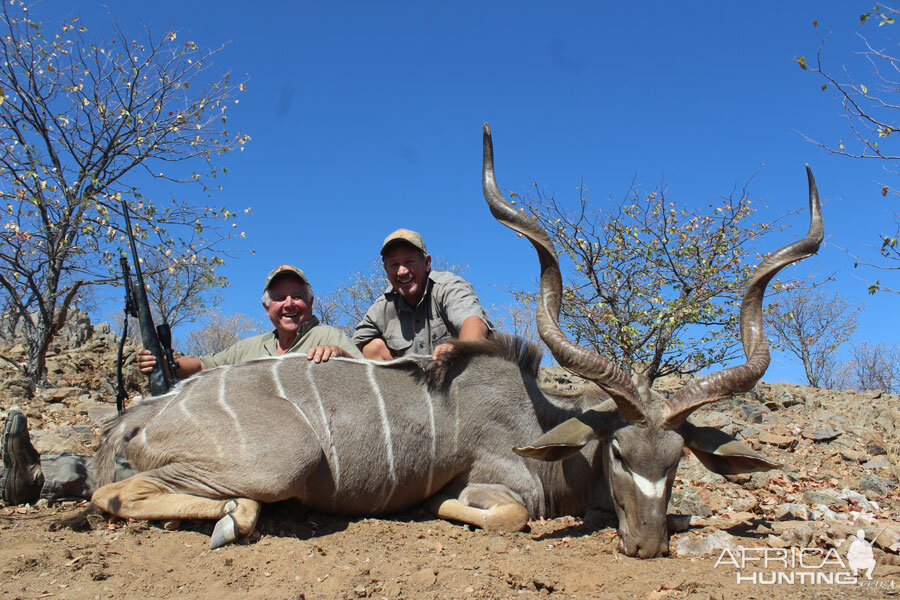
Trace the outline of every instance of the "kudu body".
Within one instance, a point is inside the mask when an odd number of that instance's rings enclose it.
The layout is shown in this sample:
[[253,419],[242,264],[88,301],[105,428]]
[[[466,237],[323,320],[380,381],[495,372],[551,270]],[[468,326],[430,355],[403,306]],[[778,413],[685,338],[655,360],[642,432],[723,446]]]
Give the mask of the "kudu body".
[[641,381],[631,382],[615,364],[568,341],[557,325],[561,284],[558,263],[551,241],[537,223],[505,202],[494,180],[490,131],[485,125],[483,182],[486,199],[496,219],[526,236],[537,249],[542,267],[537,329],[561,365],[597,384],[578,396],[553,396],[537,385],[538,351],[526,342],[500,335],[481,342],[456,342],[453,352],[438,361],[409,357],[386,363],[339,359],[314,365],[301,356],[287,356],[214,369],[189,379],[172,392],[128,409],[108,430],[100,451],[101,481],[108,480],[116,456],[124,456],[140,474],[99,488],[91,500],[99,507],[118,516],[150,519],[219,518],[210,544],[215,547],[253,532],[261,503],[296,498],[313,509],[352,515],[379,515],[401,510],[423,501],[440,517],[489,528],[519,530],[531,517],[579,514],[594,508],[618,514],[621,552],[646,558],[668,552],[666,509],[683,446],[688,446],[709,469],[724,474],[765,470],[778,467],[718,429],[693,426],[686,417],[699,406],[751,388],[767,369],[769,357],[760,314],[765,286],[778,270],[815,252],[824,235],[815,185],[810,174],[811,229],[804,239],[773,253],[760,265],[747,288],[741,311],[741,332],[748,363],[692,381],[668,400]]

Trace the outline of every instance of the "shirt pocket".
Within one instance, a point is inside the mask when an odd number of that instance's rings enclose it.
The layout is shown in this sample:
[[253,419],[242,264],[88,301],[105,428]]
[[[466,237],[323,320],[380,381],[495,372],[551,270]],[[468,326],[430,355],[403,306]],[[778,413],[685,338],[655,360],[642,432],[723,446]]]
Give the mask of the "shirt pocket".
[[393,351],[396,356],[401,356],[407,353],[412,345],[413,339],[407,339],[404,335],[403,329],[399,320],[395,319],[390,322],[386,325],[383,335],[384,340],[389,349]]
[[433,348],[439,345],[452,336],[443,320],[439,318],[433,320],[430,324],[430,340]]

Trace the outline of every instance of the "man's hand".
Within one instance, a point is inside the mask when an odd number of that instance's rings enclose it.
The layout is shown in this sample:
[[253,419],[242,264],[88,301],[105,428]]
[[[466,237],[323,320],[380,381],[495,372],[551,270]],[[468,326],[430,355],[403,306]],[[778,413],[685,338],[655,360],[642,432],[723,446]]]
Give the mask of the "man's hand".
[[137,354],[136,361],[140,372],[148,376],[152,371],[156,364],[156,359],[150,351],[142,348]]
[[451,344],[445,343],[437,346],[433,349],[432,359],[435,360],[439,359],[442,355],[450,351],[453,347]]
[[[184,356],[176,359],[176,376],[181,379],[184,379],[203,370],[202,360],[198,357]],[[142,348],[138,352],[136,358],[136,363],[141,373],[149,376],[156,364],[156,359],[150,351]]]
[[306,355],[307,360],[311,360],[315,363],[326,362],[333,357],[350,357],[349,353],[337,345],[324,345],[311,348]]

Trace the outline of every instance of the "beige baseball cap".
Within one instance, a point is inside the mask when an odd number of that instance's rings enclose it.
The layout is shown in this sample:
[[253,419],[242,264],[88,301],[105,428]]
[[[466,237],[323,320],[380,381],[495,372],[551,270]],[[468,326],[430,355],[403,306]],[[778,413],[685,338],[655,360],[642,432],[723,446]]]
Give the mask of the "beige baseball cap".
[[285,274],[289,274],[298,278],[305,284],[311,287],[306,276],[302,270],[291,265],[284,264],[277,267],[270,272],[265,279],[264,292],[266,291],[274,279]]
[[402,228],[393,232],[386,237],[384,241],[380,252],[382,256],[388,251],[395,246],[402,243],[410,244],[423,252],[427,254],[426,246],[420,234],[408,229]]

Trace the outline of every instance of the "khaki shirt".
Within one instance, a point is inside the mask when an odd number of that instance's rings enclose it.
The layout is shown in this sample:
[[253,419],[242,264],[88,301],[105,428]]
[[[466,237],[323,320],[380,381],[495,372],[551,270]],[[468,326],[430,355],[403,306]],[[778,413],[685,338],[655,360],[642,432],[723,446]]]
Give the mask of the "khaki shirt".
[[[201,357],[203,368],[208,369],[213,367],[238,364],[259,358],[279,355],[277,349],[277,331],[268,332],[242,340],[222,351],[214,354]],[[342,331],[327,325],[320,325],[317,317],[313,318],[301,324],[297,337],[293,344],[287,352],[296,353],[305,353],[311,348],[321,345],[336,345],[346,351],[354,358],[363,358],[359,350]]]
[[387,289],[370,308],[362,321],[356,326],[352,339],[356,345],[381,337],[397,357],[409,354],[431,354],[435,347],[451,337],[458,337],[460,329],[466,318],[473,316],[480,317],[491,330],[492,326],[471,284],[462,278],[449,272],[431,271],[428,276],[425,292],[415,309],[398,293],[391,288]]

